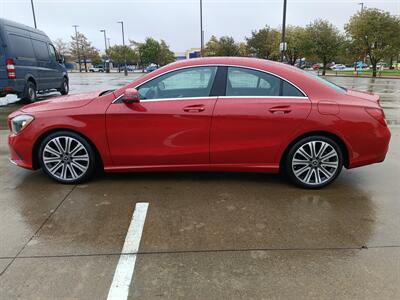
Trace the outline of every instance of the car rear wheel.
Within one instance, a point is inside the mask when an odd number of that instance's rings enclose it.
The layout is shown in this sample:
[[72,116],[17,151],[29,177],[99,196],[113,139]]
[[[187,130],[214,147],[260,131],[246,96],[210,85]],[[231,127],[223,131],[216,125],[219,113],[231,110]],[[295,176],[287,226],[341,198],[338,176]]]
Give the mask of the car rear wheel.
[[324,187],[333,182],[340,173],[343,165],[343,155],[340,147],[333,139],[323,136],[311,136],[303,139],[294,144],[289,151],[286,160],[286,172],[291,180],[296,184],[305,188],[316,189]]
[[32,103],[36,101],[37,101],[37,92],[35,83],[34,83],[31,81],[27,81],[24,92],[22,100],[27,103]]
[[77,134],[70,132],[56,132],[46,137],[42,142],[39,151],[39,160],[42,170],[51,178],[61,183],[74,184],[84,182],[92,176],[95,169],[95,153],[92,147],[84,138]]
[[64,77],[62,83],[60,90],[61,95],[67,95],[69,92],[69,83],[67,79],[67,78]]

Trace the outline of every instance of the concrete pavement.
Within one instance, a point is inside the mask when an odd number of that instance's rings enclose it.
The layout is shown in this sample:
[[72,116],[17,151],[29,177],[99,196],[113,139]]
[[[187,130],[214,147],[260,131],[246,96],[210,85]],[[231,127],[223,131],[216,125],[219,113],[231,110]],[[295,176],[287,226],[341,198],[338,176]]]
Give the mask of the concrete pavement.
[[325,189],[317,191],[302,190],[292,186],[277,175],[209,173],[105,174],[84,185],[72,186],[59,185],[49,180],[39,171],[33,172],[17,168],[7,162],[6,131],[1,131],[0,143],[0,269],[4,270],[0,278],[0,299],[105,299],[119,258],[135,204],[144,201],[150,203],[137,260],[129,299],[226,299],[313,298],[394,298],[400,296],[400,205],[398,198],[400,186],[396,183],[400,175],[400,127],[392,127],[393,138],[389,155],[384,163],[353,170],[345,170],[336,183]]

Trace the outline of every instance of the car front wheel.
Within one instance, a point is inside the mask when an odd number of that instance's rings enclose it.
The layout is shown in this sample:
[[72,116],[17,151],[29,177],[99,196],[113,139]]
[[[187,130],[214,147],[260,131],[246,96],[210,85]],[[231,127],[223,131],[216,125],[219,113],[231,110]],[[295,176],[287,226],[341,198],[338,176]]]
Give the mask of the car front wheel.
[[92,147],[84,138],[77,134],[70,132],[56,132],[46,137],[41,143],[39,151],[39,161],[42,169],[48,176],[56,181],[63,183],[72,184],[80,183],[85,181],[91,177],[95,169],[95,153]]
[[324,187],[333,182],[340,173],[343,165],[343,155],[340,147],[333,139],[323,136],[311,136],[303,139],[294,144],[289,151],[286,160],[286,172],[291,180],[296,184],[305,188],[315,189]]

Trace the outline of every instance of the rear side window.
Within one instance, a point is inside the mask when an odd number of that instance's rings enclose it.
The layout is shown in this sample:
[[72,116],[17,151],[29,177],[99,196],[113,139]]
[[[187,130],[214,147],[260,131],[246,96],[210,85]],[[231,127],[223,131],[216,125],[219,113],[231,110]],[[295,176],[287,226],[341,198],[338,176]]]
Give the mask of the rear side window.
[[9,42],[11,45],[12,52],[12,56],[20,58],[35,58],[34,54],[31,40],[28,38],[12,34],[10,34],[9,37]]
[[226,92],[226,96],[280,96],[280,78],[274,76],[269,74],[254,70],[242,68],[230,67],[228,69]]
[[38,60],[48,61],[49,59],[49,54],[47,46],[48,45],[44,42],[39,41],[35,40],[32,40],[32,42],[36,56]]
[[281,81],[283,82],[282,89],[282,96],[293,97],[302,97],[304,96],[302,92],[291,84],[283,80]]
[[283,96],[304,97],[303,93],[293,85],[278,77],[271,74],[255,70],[237,67],[229,67],[228,70],[226,90],[226,96]]

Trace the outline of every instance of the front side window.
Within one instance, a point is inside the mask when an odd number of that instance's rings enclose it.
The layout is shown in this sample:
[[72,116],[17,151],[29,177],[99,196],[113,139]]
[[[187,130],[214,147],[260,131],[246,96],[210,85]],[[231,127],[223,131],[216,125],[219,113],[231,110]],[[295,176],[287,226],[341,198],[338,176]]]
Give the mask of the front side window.
[[206,67],[195,67],[174,71],[158,77],[138,87],[138,91],[141,99],[145,100],[150,99],[176,98],[193,97],[208,97],[210,94],[217,68],[213,66],[208,66]]
[[56,61],[57,60],[57,56],[54,46],[53,46],[49,44],[50,58],[52,61]]
[[285,96],[304,97],[303,93],[291,84],[280,78],[271,74],[255,70],[237,67],[229,67],[228,71],[226,89],[226,96]]

